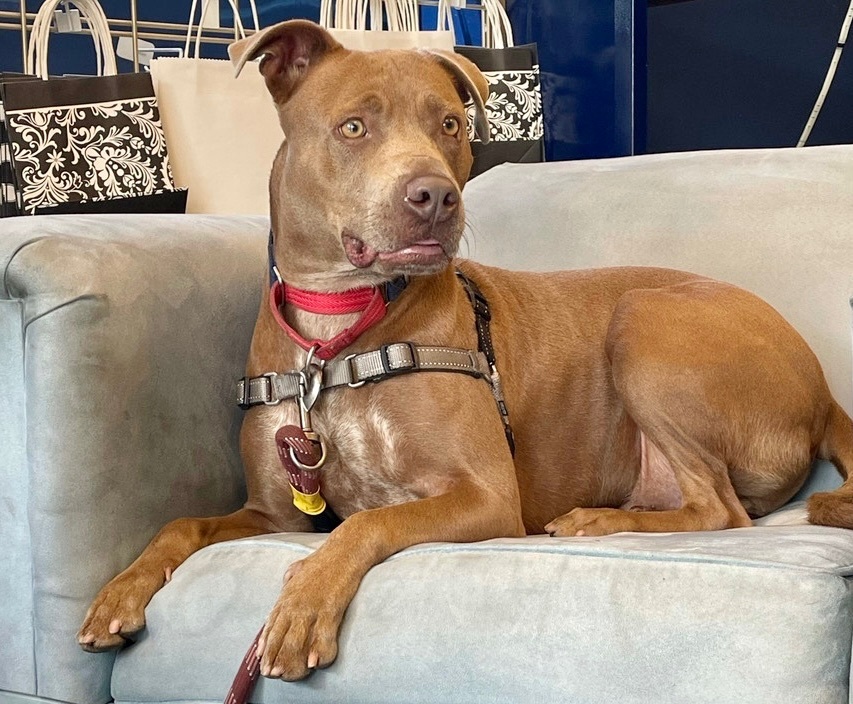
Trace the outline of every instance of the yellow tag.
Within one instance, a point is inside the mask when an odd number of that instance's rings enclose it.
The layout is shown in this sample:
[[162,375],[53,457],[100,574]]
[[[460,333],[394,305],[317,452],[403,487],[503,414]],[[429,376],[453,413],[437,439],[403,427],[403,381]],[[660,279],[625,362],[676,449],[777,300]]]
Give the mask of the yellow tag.
[[301,511],[309,515],[319,515],[326,509],[326,503],[319,492],[312,494],[305,494],[297,490],[295,487],[291,486],[293,497],[293,504]]

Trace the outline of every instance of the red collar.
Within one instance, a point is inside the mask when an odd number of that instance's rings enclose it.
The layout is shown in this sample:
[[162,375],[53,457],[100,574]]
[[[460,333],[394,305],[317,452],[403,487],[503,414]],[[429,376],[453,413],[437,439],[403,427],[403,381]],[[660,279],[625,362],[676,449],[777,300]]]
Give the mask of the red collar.
[[[316,347],[315,356],[323,360],[332,359],[352,343],[368,329],[380,321],[385,315],[387,303],[382,287],[364,287],[336,293],[320,293],[295,288],[279,281],[274,281],[270,291],[270,307],[273,315],[279,325],[292,340],[306,351]],[[286,322],[281,309],[286,302],[308,312],[333,315],[361,312],[362,314],[356,323],[329,340],[306,340]]]

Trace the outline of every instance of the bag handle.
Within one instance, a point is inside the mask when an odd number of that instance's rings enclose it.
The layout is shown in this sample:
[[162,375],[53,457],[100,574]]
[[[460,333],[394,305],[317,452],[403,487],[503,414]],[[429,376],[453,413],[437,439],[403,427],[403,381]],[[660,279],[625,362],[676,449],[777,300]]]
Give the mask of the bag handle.
[[483,13],[483,46],[490,48],[505,48],[514,46],[513,30],[504,6],[499,0],[481,0],[484,8]]
[[[118,73],[114,48],[107,18],[98,0],[71,0],[88,23],[93,39],[96,55],[96,75],[114,75]],[[54,12],[63,0],[46,0],[40,7],[32,26],[25,71],[44,80],[48,80],[48,48]]]
[[383,29],[383,18],[387,18],[389,31],[420,31],[418,0],[321,0],[320,13],[320,25],[328,29],[370,30],[377,31]]
[[[507,14],[500,0],[481,0],[482,10],[482,46],[488,48],[505,48],[514,46],[514,41],[512,27]],[[455,44],[456,40],[452,12],[453,7],[460,7],[461,3],[450,0],[439,0],[438,7],[438,29],[449,29],[453,35]]]
[[[196,31],[193,58],[199,58],[204,20],[211,4],[211,0],[201,0],[201,14]],[[198,0],[192,0],[184,48],[184,57],[191,57],[190,50],[195,12],[198,5]],[[240,17],[237,0],[227,0],[234,14],[234,28],[240,38],[246,38],[246,32]],[[255,32],[260,30],[257,6],[255,0],[248,0],[252,13]]]

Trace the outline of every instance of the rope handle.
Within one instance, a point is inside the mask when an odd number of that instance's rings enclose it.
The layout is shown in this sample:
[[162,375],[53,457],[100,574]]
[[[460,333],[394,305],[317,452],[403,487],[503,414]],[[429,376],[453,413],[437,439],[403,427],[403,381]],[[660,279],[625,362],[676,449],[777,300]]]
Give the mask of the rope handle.
[[[98,76],[107,75],[114,75],[118,73],[114,48],[107,18],[101,5],[97,0],[72,0],[72,4],[77,7],[83,17],[87,20],[94,44],[96,55],[96,72]],[[48,56],[50,33],[55,11],[64,0],[47,0],[40,7],[33,22],[26,63],[24,69],[26,73],[33,74],[44,80],[48,80]]]
[[383,29],[383,21],[387,19],[389,31],[420,31],[418,0],[321,0],[320,13],[320,25],[329,29],[339,29],[379,31]]
[[[500,0],[481,0],[482,8],[482,46],[486,48],[505,48],[514,46],[514,40],[512,27],[507,14]],[[454,45],[456,41],[451,10],[459,5],[451,0],[439,0],[438,7],[438,30],[449,29],[454,36]]]
[[[200,16],[195,37],[193,58],[199,58],[202,33],[204,21],[211,4],[212,0],[201,0]],[[198,6],[198,0],[192,0],[187,29],[184,48],[184,57],[190,57],[190,47],[196,10]],[[238,0],[227,0],[232,10],[234,17],[234,27],[236,35],[240,38],[246,38],[246,32],[239,13]],[[249,4],[252,14],[255,32],[260,30],[257,6],[255,0],[249,0]]]

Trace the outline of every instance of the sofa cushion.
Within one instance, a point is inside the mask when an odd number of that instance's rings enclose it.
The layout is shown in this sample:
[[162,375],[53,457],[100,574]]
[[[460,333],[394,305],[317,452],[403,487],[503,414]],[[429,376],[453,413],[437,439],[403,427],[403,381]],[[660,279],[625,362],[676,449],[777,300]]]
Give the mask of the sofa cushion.
[[[818,704],[847,700],[853,614],[847,577],[853,573],[853,542],[846,530],[796,525],[684,534],[638,535],[563,539],[540,537],[492,540],[476,544],[430,544],[408,549],[370,570],[344,620],[337,663],[297,684],[262,679],[253,700],[258,703],[363,702],[369,704],[581,701],[586,703],[683,701],[716,703],[771,702]],[[322,544],[320,536],[291,534],[236,541],[209,547],[190,558],[148,606],[148,631],[116,660],[112,692],[118,702],[221,702],[244,653],[279,592],[285,567]]]

